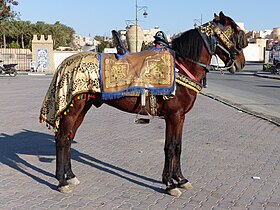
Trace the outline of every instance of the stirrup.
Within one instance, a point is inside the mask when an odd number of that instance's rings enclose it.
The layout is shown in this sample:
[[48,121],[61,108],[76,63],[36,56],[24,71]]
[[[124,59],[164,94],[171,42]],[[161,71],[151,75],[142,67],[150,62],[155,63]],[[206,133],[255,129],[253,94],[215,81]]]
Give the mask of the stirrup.
[[[153,116],[149,114],[149,112],[145,109],[147,108],[142,106],[140,110],[137,114],[134,120],[134,123],[137,124],[149,124],[151,119],[153,119]],[[144,112],[147,113],[148,117],[149,118],[139,117],[139,115],[142,115],[140,114]]]
[[[153,117],[154,116],[150,115],[146,108],[146,94],[147,90],[145,90],[141,92],[141,108],[139,112],[137,114],[134,120],[134,123],[137,124],[148,124]],[[144,112],[148,115],[148,118],[140,118],[139,115]]]

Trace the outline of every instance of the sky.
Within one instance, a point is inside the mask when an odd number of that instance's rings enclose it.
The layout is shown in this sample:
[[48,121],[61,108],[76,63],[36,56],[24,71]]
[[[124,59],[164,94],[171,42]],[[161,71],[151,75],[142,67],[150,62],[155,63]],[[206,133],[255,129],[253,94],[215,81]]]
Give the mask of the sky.
[[[225,15],[230,17],[237,22],[243,22],[246,30],[261,30],[272,29],[276,27],[280,27],[280,14],[276,7],[279,5],[279,0],[270,0],[269,2],[245,0],[233,0],[229,1],[221,0],[216,0],[212,1],[206,0],[138,0],[138,15],[139,23],[142,29],[149,29],[159,25],[161,30],[168,34],[172,35],[177,33],[186,31],[194,27],[195,19],[201,20],[205,23],[213,19],[214,13],[218,14],[221,10]],[[136,0],[18,0],[19,5],[14,7],[14,10],[20,13],[20,19],[26,21],[30,21],[34,23],[38,21],[43,21],[49,24],[53,24],[57,21],[68,26],[73,28],[78,35],[89,36],[93,37],[97,35],[104,36],[111,36],[111,30],[121,30],[126,28],[127,24],[135,22],[136,10]],[[144,11],[143,6],[147,7],[148,16],[145,19],[142,15]]]

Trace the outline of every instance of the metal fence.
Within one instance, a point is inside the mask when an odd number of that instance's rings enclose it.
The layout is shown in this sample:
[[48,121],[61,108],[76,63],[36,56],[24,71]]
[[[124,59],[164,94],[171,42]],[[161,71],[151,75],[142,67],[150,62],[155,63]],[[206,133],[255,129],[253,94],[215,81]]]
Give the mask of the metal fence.
[[16,68],[20,71],[28,71],[30,70],[30,66],[32,59],[32,54],[31,50],[27,49],[23,49],[5,48],[0,48],[0,60],[4,61],[3,62],[3,64],[17,64]]

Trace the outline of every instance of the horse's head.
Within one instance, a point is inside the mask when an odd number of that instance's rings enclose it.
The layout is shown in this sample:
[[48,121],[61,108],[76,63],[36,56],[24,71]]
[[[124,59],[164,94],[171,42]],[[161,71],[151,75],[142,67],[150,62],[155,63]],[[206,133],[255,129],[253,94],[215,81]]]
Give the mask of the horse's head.
[[223,12],[220,12],[219,15],[214,14],[214,21],[213,19],[214,27],[214,35],[217,41],[216,53],[221,59],[225,64],[225,65],[232,74],[236,71],[239,71],[243,69],[245,65],[245,58],[243,53],[243,49],[248,45],[248,42],[245,33],[231,18],[224,15]]

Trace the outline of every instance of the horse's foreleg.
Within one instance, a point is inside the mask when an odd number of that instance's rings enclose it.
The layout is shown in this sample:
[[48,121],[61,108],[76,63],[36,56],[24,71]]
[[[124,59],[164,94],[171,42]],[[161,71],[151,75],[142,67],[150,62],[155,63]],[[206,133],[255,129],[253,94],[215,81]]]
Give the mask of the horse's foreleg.
[[183,188],[188,190],[192,189],[192,186],[188,181],[183,175],[181,168],[181,163],[180,158],[181,160],[182,139],[182,134],[185,116],[184,114],[179,120],[177,125],[176,137],[175,153],[173,157],[173,161],[172,163],[173,169],[172,178],[177,181],[178,185],[178,187]]
[[[81,99],[81,100],[76,101],[73,107],[71,108],[69,113],[62,118],[60,124],[59,131],[56,136],[56,177],[59,181],[58,188],[59,191],[67,193],[71,192],[71,189],[70,189],[66,179],[66,169],[72,166],[70,164],[69,166],[70,155],[71,139],[69,142],[68,137],[72,135],[72,129],[73,129],[76,122],[85,105],[85,100]],[[74,176],[76,175],[72,174],[70,174]]]
[[165,156],[165,161],[163,173],[162,178],[163,183],[168,187],[166,189],[168,194],[178,197],[182,194],[181,193],[179,189],[178,190],[176,185],[173,181],[173,176],[174,170],[174,164],[177,165],[177,163],[173,161],[176,160],[176,152],[178,152],[178,147],[180,150],[180,146],[179,148],[177,143],[181,141],[182,133],[182,128],[184,120],[181,119],[181,115],[178,113],[176,113],[166,119],[166,129],[165,144],[164,148]]

